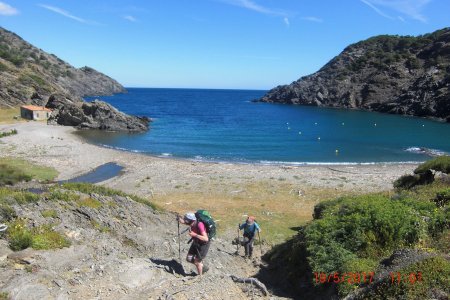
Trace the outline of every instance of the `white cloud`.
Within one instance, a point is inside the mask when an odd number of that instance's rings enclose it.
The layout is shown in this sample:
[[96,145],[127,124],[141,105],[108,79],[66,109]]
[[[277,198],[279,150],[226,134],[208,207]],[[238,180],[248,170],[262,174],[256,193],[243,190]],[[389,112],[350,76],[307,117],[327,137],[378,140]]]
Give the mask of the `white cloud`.
[[400,21],[405,22],[405,19],[403,17],[399,16],[397,17]]
[[42,4],[37,5],[48,10],[56,13],[68,18],[72,19],[81,23],[87,24],[91,24],[93,23],[89,21],[79,17],[75,16],[68,12],[60,8],[48,5]]
[[137,19],[134,17],[130,15],[127,15],[123,17],[124,19],[129,21],[132,22],[137,22]]
[[369,6],[381,15],[388,18],[395,19],[383,13],[378,7],[383,7],[402,14],[410,18],[426,23],[427,21],[426,17],[423,15],[422,11],[425,6],[431,2],[431,0],[360,0]]
[[283,20],[286,26],[289,27],[290,27],[290,23],[288,18],[286,17],[284,17]]
[[382,16],[389,19],[393,19],[392,17],[386,14],[379,9],[370,2],[369,1],[369,0],[365,1],[367,0],[362,0],[360,1],[367,5],[371,8],[377,13]]
[[323,22],[323,19],[315,17],[309,16],[307,17],[303,17],[300,19],[312,22],[321,23]]
[[18,10],[11,6],[6,3],[2,2],[0,2],[0,15],[9,16],[17,15],[19,13]]
[[222,2],[232,5],[238,6],[241,7],[260,13],[264,14],[271,15],[286,17],[288,13],[284,11],[275,9],[271,9],[260,5],[250,0],[222,0]]

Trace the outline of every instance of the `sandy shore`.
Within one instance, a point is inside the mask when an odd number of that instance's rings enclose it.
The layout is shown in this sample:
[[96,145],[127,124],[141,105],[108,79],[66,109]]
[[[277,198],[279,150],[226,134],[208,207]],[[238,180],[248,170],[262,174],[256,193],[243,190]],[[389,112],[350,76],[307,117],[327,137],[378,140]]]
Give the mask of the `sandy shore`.
[[20,157],[47,166],[55,168],[60,174],[58,179],[64,180],[79,175],[107,162],[115,162],[125,167],[124,174],[105,182],[108,186],[143,195],[160,194],[166,194],[184,189],[197,192],[206,191],[211,188],[211,182],[220,182],[220,188],[226,190],[228,186],[232,186],[260,181],[289,183],[296,185],[320,188],[332,188],[347,191],[363,192],[387,190],[391,189],[393,180],[404,174],[409,173],[414,169],[415,165],[401,164],[310,166],[284,166],[217,163],[196,162],[166,158],[162,158],[110,149],[88,144],[75,134],[76,129],[69,127],[51,126],[38,122],[29,122],[7,125],[0,125],[0,130],[4,131],[16,128],[20,134],[0,139],[0,156]]

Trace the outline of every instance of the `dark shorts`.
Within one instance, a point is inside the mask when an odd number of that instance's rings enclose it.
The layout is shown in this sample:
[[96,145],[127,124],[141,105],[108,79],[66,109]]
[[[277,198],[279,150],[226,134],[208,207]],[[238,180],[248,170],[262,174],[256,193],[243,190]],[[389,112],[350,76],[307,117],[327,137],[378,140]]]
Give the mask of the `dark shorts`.
[[188,254],[193,255],[200,261],[202,261],[206,256],[210,246],[210,242],[209,242],[202,244],[199,243],[195,241],[193,241],[192,244],[189,249]]

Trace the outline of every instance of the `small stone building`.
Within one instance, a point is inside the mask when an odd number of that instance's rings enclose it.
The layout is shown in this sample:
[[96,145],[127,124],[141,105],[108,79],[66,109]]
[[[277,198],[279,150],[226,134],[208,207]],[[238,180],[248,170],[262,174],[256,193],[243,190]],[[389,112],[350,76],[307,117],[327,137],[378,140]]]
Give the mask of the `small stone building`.
[[35,120],[47,120],[51,113],[51,110],[47,108],[41,106],[29,105],[25,105],[20,107],[21,113],[21,117],[26,119]]

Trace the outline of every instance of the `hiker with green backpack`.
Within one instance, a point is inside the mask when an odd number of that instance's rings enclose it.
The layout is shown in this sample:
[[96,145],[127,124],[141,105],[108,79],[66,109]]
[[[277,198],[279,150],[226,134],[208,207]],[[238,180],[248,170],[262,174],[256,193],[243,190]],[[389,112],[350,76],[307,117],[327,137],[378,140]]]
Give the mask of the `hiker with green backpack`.
[[255,221],[255,217],[251,216],[248,216],[246,221],[242,224],[239,224],[239,230],[244,230],[244,235],[243,233],[244,239],[242,245],[244,246],[245,252],[245,257],[251,258],[253,253],[253,247],[254,239],[256,231],[258,231],[258,236],[261,231],[260,227],[259,226]]
[[183,218],[177,217],[179,223],[190,226],[188,233],[191,238],[192,242],[187,255],[186,260],[196,266],[199,276],[208,271],[208,267],[204,266],[203,262],[208,252],[212,239],[215,235],[215,224],[209,213],[204,210],[200,210],[195,213],[190,212],[185,214]]

